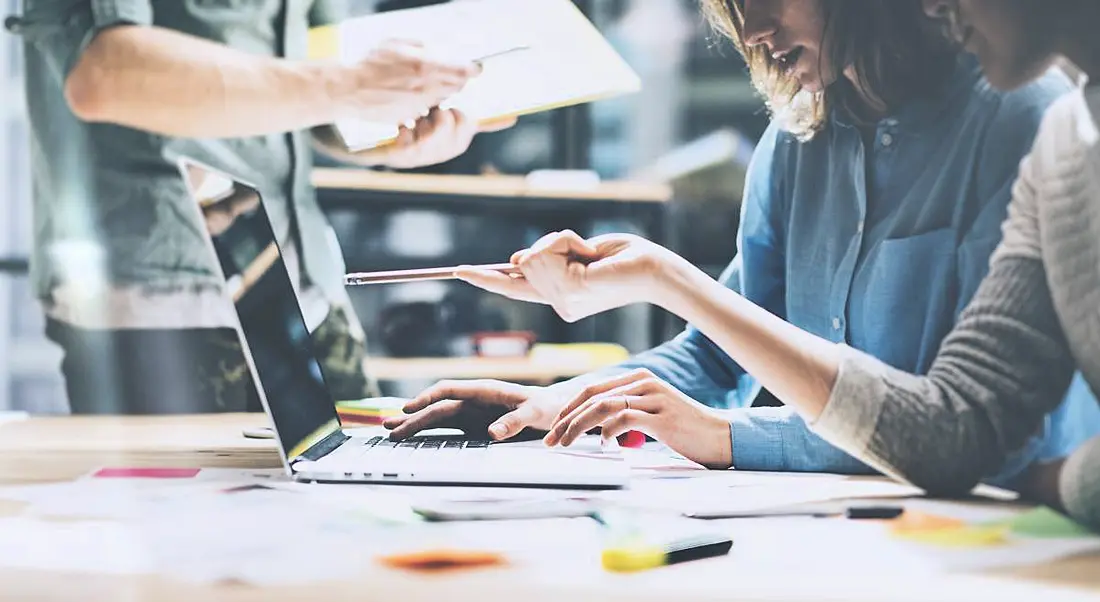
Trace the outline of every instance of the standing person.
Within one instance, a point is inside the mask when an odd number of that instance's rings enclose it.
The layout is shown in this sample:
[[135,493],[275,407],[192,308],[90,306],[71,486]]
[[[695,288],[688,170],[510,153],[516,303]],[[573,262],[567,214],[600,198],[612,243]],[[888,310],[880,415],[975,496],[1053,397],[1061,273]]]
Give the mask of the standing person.
[[[773,114],[773,122],[756,149],[745,190],[736,257],[720,279],[721,285],[787,323],[839,345],[850,345],[897,369],[924,374],[987,270],[990,255],[998,243],[1019,161],[1030,147],[1043,112],[1055,98],[1071,89],[1068,81],[1053,72],[1013,93],[996,92],[981,75],[976,59],[945,39],[938,23],[924,15],[919,0],[715,0],[704,4],[712,21],[736,43]],[[495,438],[514,436],[524,426],[546,429],[564,404],[638,369],[650,374],[667,398],[684,401],[693,418],[667,423],[663,440],[703,464],[753,470],[871,472],[872,467],[816,434],[795,407],[746,408],[761,378],[752,367],[725,352],[705,330],[693,324],[681,336],[616,368],[543,389],[500,383],[444,383],[425,392],[407,408],[414,415],[389,422],[398,439],[433,424],[490,425]],[[998,485],[1009,485],[1033,463],[1063,455],[1100,430],[1100,412],[1088,391],[1077,391],[1002,463],[985,465],[981,476]],[[473,284],[529,300],[556,299],[555,285],[585,301],[592,296],[555,280],[553,273],[542,277],[533,272],[528,284],[552,287],[535,295],[517,283],[500,283],[488,276],[470,275]],[[627,279],[611,299],[643,293]],[[637,245],[623,243],[622,251],[629,256]],[[718,414],[704,406],[734,408]]]
[[[337,20],[340,6],[336,0],[75,0],[27,0],[22,17],[8,19],[8,27],[25,40],[26,94],[30,118],[35,224],[31,279],[48,317],[47,335],[65,351],[62,369],[72,410],[77,413],[161,413],[259,410],[216,270],[175,161],[185,155],[255,184],[263,194],[301,295],[301,304],[323,359],[324,373],[338,400],[369,395],[372,386],[362,367],[364,337],[342,287],[342,257],[310,186],[312,146],[362,164],[404,168],[446,161],[464,151],[479,128],[458,112],[432,109],[478,73],[479,67],[432,58],[420,45],[396,41],[382,43],[363,60],[351,65],[306,60],[308,28]],[[394,146],[355,156],[334,145],[325,125],[350,116],[398,123],[415,120]]]

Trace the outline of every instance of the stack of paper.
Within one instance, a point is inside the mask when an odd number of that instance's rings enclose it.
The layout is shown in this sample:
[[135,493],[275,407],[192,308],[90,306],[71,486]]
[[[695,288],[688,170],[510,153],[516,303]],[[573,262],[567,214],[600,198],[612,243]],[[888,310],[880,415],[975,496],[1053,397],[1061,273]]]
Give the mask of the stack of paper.
[[[454,60],[476,61],[484,57],[482,73],[442,107],[459,109],[482,123],[597,100],[640,90],[640,79],[570,0],[467,0],[422,8],[388,12],[358,18],[311,32],[310,53],[313,58],[334,58],[349,64],[362,59],[383,41],[396,38],[421,42],[431,53]],[[396,137],[399,124],[345,121],[334,124],[339,134],[350,150],[360,150],[388,143]]]

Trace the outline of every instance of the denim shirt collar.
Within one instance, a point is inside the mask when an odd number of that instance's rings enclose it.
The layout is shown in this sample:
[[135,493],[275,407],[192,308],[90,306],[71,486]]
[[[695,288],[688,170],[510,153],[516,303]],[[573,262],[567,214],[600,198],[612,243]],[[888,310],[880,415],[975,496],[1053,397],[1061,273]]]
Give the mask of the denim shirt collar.
[[[966,53],[961,53],[950,79],[945,83],[946,89],[944,93],[923,95],[908,102],[878,122],[878,126],[886,125],[907,133],[918,133],[926,129],[927,125],[942,117],[943,113],[969,91],[982,77],[980,65],[973,55]],[[856,126],[850,118],[837,110],[830,109],[830,123],[840,127],[855,128]]]

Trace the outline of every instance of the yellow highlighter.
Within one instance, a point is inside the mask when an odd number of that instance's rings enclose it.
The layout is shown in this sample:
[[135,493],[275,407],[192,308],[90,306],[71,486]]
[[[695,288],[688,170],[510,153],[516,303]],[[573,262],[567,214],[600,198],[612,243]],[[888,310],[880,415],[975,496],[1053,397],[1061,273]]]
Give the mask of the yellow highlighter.
[[616,572],[635,572],[689,561],[715,557],[728,554],[732,547],[732,539],[722,536],[700,536],[676,541],[663,545],[628,545],[605,549],[602,554],[602,564],[605,569]]

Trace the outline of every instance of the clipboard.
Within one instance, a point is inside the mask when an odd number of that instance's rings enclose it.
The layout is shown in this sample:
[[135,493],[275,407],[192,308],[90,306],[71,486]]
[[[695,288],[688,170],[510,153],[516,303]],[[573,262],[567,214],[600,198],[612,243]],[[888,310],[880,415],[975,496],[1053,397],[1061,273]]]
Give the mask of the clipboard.
[[[636,92],[642,88],[639,76],[571,0],[468,0],[387,12],[355,18],[309,31],[309,56],[313,59],[333,59],[349,63],[362,59],[382,40],[396,38],[418,41],[441,55],[482,62],[483,71],[460,92],[440,105],[442,109],[459,109],[480,123],[485,124],[539,112],[596,101]],[[366,150],[394,142],[401,125],[360,120],[341,120],[332,127],[350,152]]]

